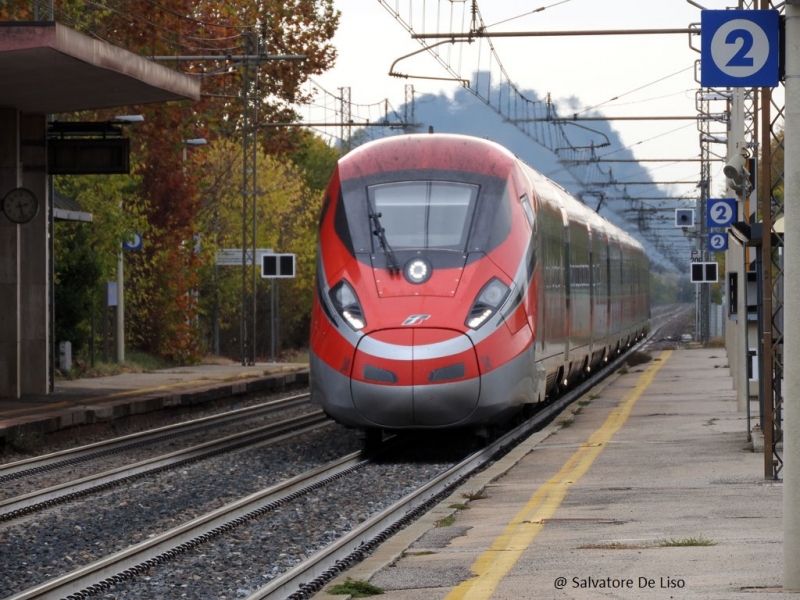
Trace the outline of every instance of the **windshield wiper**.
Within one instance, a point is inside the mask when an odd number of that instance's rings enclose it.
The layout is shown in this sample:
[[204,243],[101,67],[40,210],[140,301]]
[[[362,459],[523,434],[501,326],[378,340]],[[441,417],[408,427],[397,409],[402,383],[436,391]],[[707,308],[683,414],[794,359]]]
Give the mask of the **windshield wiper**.
[[372,233],[377,237],[387,257],[387,267],[390,274],[395,272],[399,273],[401,270],[395,254],[389,243],[385,234],[385,230],[382,226],[380,220],[382,213],[376,212],[372,206],[372,202],[368,200],[368,208],[369,216],[373,229]]

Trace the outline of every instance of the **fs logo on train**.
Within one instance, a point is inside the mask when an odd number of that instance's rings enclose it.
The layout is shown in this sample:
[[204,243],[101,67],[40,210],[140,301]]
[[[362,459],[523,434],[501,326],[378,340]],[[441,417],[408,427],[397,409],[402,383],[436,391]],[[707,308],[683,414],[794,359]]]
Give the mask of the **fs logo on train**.
[[402,324],[403,326],[407,326],[418,325],[429,319],[431,315],[423,314],[416,314],[408,316]]

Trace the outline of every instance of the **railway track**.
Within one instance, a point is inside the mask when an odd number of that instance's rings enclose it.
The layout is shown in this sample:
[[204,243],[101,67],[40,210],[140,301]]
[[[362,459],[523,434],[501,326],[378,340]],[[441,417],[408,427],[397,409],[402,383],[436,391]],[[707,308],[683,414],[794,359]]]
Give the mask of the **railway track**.
[[[41,598],[85,598],[114,589],[116,593],[145,573],[152,577],[154,572],[208,544],[219,542],[229,536],[245,535],[237,532],[277,512],[292,512],[294,503],[305,497],[320,493],[325,487],[340,481],[348,490],[356,486],[348,478],[359,472],[374,468],[376,463],[355,453],[229,504],[142,542],[13,596],[9,600]],[[488,446],[444,469],[383,510],[378,511],[327,546],[257,589],[249,591],[248,599],[277,598],[303,599],[317,591],[331,578],[359,560],[372,549],[444,497],[462,482],[533,431],[549,422],[566,407],[619,367],[625,359],[623,355],[604,369],[597,378],[583,384],[547,406],[534,417]]]
[[[348,435],[349,444],[338,443],[338,449],[327,450],[334,438],[345,438],[318,411],[258,429],[255,434],[247,434],[248,441],[265,443],[222,456],[218,451],[210,460],[199,463],[194,459],[203,454],[214,454],[217,449],[208,445],[158,460],[172,462],[167,471],[157,466],[140,475],[132,474],[130,466],[110,475],[121,479],[97,485],[97,477],[92,483],[93,496],[81,498],[74,492],[70,506],[38,502],[35,518],[18,513],[0,527],[0,596],[5,598],[36,581],[49,580],[56,573],[93,570],[86,564],[73,568],[94,557],[113,565],[121,561],[126,549],[139,545],[130,541],[143,540],[138,551],[147,551],[154,543],[169,544],[170,534],[162,534],[177,523],[182,523],[172,535],[185,538],[185,530],[195,529],[203,540],[215,527],[214,514],[219,506],[233,498],[242,506],[233,520],[258,508],[258,500],[274,509],[286,502],[277,497],[282,493],[290,495],[299,484],[292,480],[299,471],[294,462],[311,465],[329,462],[325,457],[342,456],[342,449],[351,454],[358,448],[357,442]],[[242,435],[239,440],[226,439],[213,443],[226,450],[242,445]],[[30,597],[63,597],[59,591],[53,593],[32,591]],[[40,501],[54,490],[46,490],[37,496]],[[197,523],[186,525],[193,517],[203,514]],[[257,468],[258,461],[271,466],[267,470]],[[274,482],[256,494],[250,493],[265,486],[262,482]],[[33,498],[24,498],[23,502],[34,502]],[[233,490],[236,482],[245,484]],[[64,495],[66,489],[60,489],[57,494]]]
[[306,404],[309,397],[308,392],[219,414],[136,433],[79,447],[0,465],[0,484],[29,477],[35,474],[61,469],[108,456],[125,453],[135,449],[150,446],[209,431],[228,425],[249,421],[281,411]]
[[322,485],[363,467],[368,462],[361,458],[360,453],[353,453],[322,467],[308,472],[223,507],[176,528],[96,562],[13,596],[9,600],[80,598],[88,597],[149,570],[175,557],[280,507],[294,499]]
[[580,385],[544,408],[523,424],[509,432],[485,449],[470,456],[422,488],[409,495],[349,534],[274,581],[248,596],[246,600],[256,600],[284,598],[291,600],[300,600],[310,597],[340,573],[361,560],[375,547],[440,500],[448,496],[457,485],[482,468],[487,463],[552,420],[572,403],[589,392],[623,365],[630,354],[645,349],[658,338],[664,327],[687,313],[687,306],[678,306],[656,311],[651,332],[646,337],[600,371],[590,380]]
[[101,473],[8,499],[0,502],[0,522],[8,521],[68,502],[171,469],[175,469],[202,460],[251,445],[269,441],[276,442],[291,436],[296,436],[330,424],[321,410],[305,415],[296,417],[210,442]]
[[681,325],[684,321],[692,319],[694,309],[692,305],[682,304],[655,307],[652,311],[651,320],[651,330],[641,347],[642,350],[647,351],[659,344],[667,343],[673,346],[680,341],[681,334],[686,332]]
[[[145,540],[11,596],[7,600],[35,598],[87,598],[110,590],[121,597],[153,597],[157,594],[147,587],[152,581],[169,580],[172,574],[158,575],[160,571],[184,572],[186,567],[169,567],[172,562],[188,561],[205,565],[215,553],[208,546],[220,545],[227,546],[252,536],[247,531],[280,514],[297,514],[300,523],[280,521],[273,526],[274,531],[314,526],[303,519],[309,508],[330,502],[342,495],[342,491],[371,486],[357,483],[352,478],[380,468],[380,461],[367,460],[357,452],[320,466],[215,509],[178,526],[151,536]],[[384,508],[375,511],[344,533],[304,558],[270,576],[266,585],[250,585],[227,593],[252,600],[266,598],[290,598],[297,600],[311,596],[339,573],[359,561],[373,548],[387,539],[396,531],[451,493],[453,489],[517,442],[550,421],[566,407],[620,367],[627,358],[623,354],[593,378],[547,406],[533,418],[487,447],[442,469]],[[255,570],[267,571],[273,560],[263,544],[239,553],[261,560],[263,555],[264,564],[254,566]],[[630,349],[641,349],[658,336],[664,323],[676,317],[673,313],[655,317],[651,336]],[[291,542],[276,534],[275,538],[261,537],[288,553]],[[381,475],[376,473],[374,481],[380,481]],[[301,501],[306,501],[305,507],[298,506]]]

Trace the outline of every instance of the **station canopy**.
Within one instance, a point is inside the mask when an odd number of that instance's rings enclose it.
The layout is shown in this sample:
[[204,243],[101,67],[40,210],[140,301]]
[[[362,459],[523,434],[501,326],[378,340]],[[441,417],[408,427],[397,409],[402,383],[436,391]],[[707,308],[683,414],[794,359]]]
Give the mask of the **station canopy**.
[[200,84],[198,80],[119,47],[92,38],[55,22],[18,22],[0,22],[0,106],[17,108],[26,114],[50,114],[188,99],[198,100],[200,96]]

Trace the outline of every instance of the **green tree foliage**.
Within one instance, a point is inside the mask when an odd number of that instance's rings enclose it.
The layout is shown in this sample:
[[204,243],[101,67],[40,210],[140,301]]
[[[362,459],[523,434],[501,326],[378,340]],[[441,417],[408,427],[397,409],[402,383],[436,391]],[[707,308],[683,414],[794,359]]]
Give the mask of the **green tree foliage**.
[[59,227],[57,237],[60,248],[58,263],[55,272],[54,298],[55,302],[55,338],[60,341],[70,341],[75,353],[84,353],[88,350],[91,338],[92,324],[96,322],[99,313],[96,308],[97,291],[102,277],[102,272],[96,251],[92,246],[91,232],[87,224],[68,223]]
[[92,322],[99,332],[102,328],[105,283],[116,279],[116,265],[121,242],[135,232],[147,234],[147,221],[138,209],[144,204],[137,196],[138,180],[128,176],[64,176],[57,179],[57,190],[80,205],[84,211],[93,214],[93,222],[56,222],[54,244],[55,258],[54,281],[56,340],[71,340],[75,354],[88,351]]
[[295,149],[285,156],[302,172],[305,179],[306,186],[311,190],[318,192],[324,192],[328,184],[339,157],[338,152],[329,146],[325,141],[306,130],[300,130],[299,135],[302,141]]
[[[286,344],[295,347],[304,345],[308,338],[316,247],[316,225],[324,191],[309,188],[308,181],[329,179],[337,153],[317,138],[309,137],[309,148],[298,152],[298,156],[317,157],[303,165],[271,156],[262,157],[257,164],[256,246],[296,255],[296,278],[279,280],[280,332],[275,332]],[[219,141],[205,151],[203,175],[198,180],[202,202],[199,224],[202,234],[201,253],[200,311],[205,325],[203,336],[207,346],[212,338],[214,314],[218,314],[223,353],[236,355],[240,338],[239,324],[241,304],[242,270],[240,266],[214,266],[215,250],[222,248],[241,248],[243,199],[240,184],[242,164],[241,149],[232,141]],[[270,287],[274,282],[261,279],[257,270],[257,352],[259,356],[268,356],[271,332],[269,328]],[[249,267],[244,276],[253,277]]]
[[782,129],[777,132],[770,145],[771,161],[771,186],[773,190],[773,194],[778,204],[783,204],[784,184],[784,145],[785,131]]
[[656,306],[677,303],[694,302],[694,288],[696,284],[692,283],[687,275],[678,274],[674,272],[660,273],[651,272],[650,281],[651,305]]

